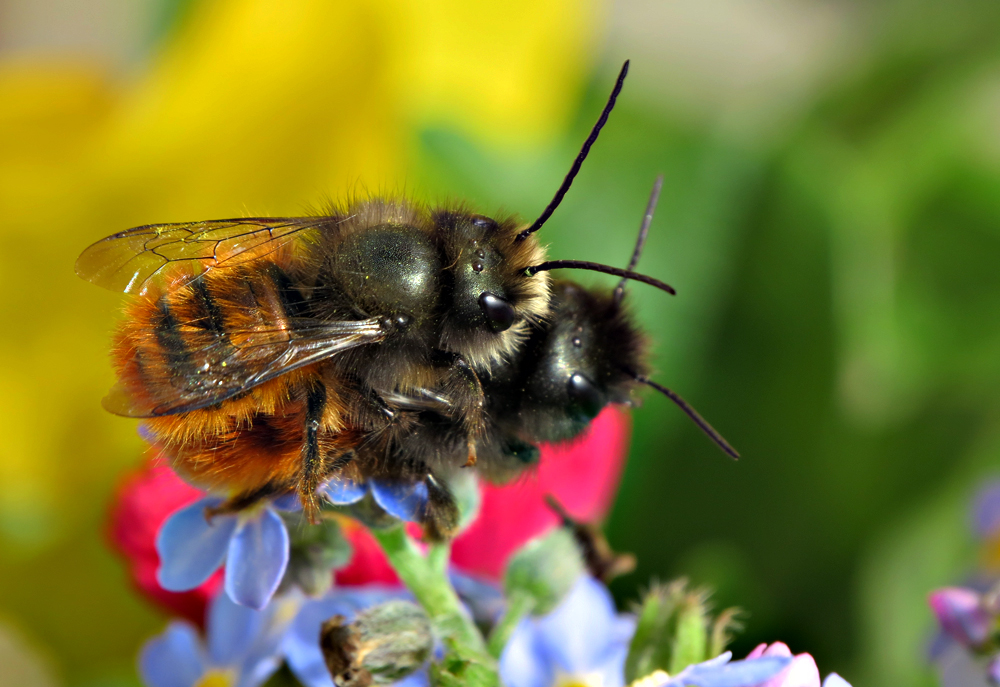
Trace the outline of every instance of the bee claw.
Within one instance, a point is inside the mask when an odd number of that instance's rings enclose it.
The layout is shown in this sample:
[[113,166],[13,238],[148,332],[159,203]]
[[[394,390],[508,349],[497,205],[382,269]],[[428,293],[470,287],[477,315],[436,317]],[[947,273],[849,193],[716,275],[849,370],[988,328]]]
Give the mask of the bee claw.
[[474,440],[470,439],[468,442],[468,450],[467,461],[460,467],[466,468],[475,466],[477,462],[477,455],[476,444]]
[[218,506],[206,506],[204,509],[204,517],[207,523],[211,525],[214,518],[220,515],[224,515],[228,513],[228,509],[225,507],[225,503]]

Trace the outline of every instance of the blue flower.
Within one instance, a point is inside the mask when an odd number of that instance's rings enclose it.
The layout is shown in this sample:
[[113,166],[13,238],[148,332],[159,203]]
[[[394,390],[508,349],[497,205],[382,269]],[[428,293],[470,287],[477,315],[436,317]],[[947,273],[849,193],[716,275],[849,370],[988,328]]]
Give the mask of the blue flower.
[[[207,497],[176,512],[167,519],[157,536],[156,547],[161,561],[156,577],[163,588],[170,591],[185,591],[198,587],[225,563],[225,591],[236,603],[256,609],[264,608],[279,586],[289,561],[289,537],[287,529],[277,510],[292,510],[300,507],[295,494],[287,494],[268,503],[234,514],[206,515],[206,509],[219,505],[223,501],[216,497]],[[381,508],[399,520],[420,521],[428,499],[427,487],[424,482],[395,482],[372,479],[362,485],[349,480],[334,480],[321,488],[321,492],[334,505],[354,504],[370,492]]]
[[219,505],[221,499],[208,497],[179,510],[169,517],[158,533],[156,547],[161,562],[156,576],[162,587],[170,591],[184,591],[198,587],[225,562],[225,591],[235,603],[255,609],[263,609],[275,592],[287,567],[289,556],[289,534],[282,519],[269,504],[236,514],[207,517],[206,508]]
[[[635,624],[634,617],[617,613],[610,595],[602,584],[587,576],[581,576],[570,592],[553,612],[543,618],[526,618],[516,628],[500,659],[500,675],[506,687],[552,687],[558,685],[624,687],[624,665]],[[691,685],[702,687],[756,687],[777,674],[792,662],[791,657],[768,657],[732,662],[728,652],[714,659],[691,666],[673,677],[659,671],[644,682],[650,687],[681,687]]]
[[414,522],[420,521],[428,500],[427,485],[422,481],[394,481],[371,479],[364,483],[358,483],[348,479],[338,480],[334,479],[319,489],[333,505],[349,505],[360,501],[369,491],[376,502],[383,510],[397,519]]
[[550,687],[557,684],[576,684],[609,687],[624,687],[624,664],[631,638],[635,630],[635,620],[630,616],[617,614],[610,595],[604,586],[589,576],[581,576],[569,593],[551,614],[540,618],[525,618],[516,628],[500,659],[500,673],[503,683],[509,687]]
[[[319,647],[320,628],[324,621],[335,615],[343,615],[349,622],[360,611],[392,599],[409,598],[408,594],[400,588],[366,585],[362,587],[343,587],[332,590],[326,597],[305,603],[283,639],[282,650],[289,667],[299,681],[307,687],[334,687]],[[425,687],[428,683],[426,672],[422,671],[396,683],[408,687]]]
[[222,687],[256,687],[264,683],[281,664],[281,643],[287,629],[301,603],[298,595],[284,597],[262,612],[232,603],[226,594],[220,594],[212,601],[207,620],[207,637],[204,641],[192,625],[179,621],[172,622],[163,633],[145,644],[139,656],[139,672],[147,687],[191,687],[207,685]]
[[[726,652],[716,658],[689,666],[673,677],[662,672],[662,679],[648,680],[649,687],[762,687],[793,662],[793,657],[777,656],[767,656],[731,662],[731,652]],[[829,687],[839,687],[836,683],[828,678]],[[807,687],[806,683],[795,682],[795,686]],[[837,676],[836,680],[843,680]],[[789,682],[788,687],[793,687]]]

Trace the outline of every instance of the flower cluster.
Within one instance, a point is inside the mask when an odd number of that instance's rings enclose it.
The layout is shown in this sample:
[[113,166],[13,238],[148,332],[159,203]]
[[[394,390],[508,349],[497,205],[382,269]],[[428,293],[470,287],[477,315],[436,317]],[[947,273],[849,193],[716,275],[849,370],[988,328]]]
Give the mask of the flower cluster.
[[[318,638],[325,620],[336,615],[348,623],[375,606],[407,596],[398,589],[375,585],[337,590],[313,601],[292,594],[258,611],[235,604],[221,593],[211,603],[204,640],[193,625],[177,621],[146,645],[139,660],[142,677],[150,687],[194,687],[207,684],[237,687],[256,687],[264,683],[285,660],[297,680],[307,687],[331,687],[332,682]],[[547,687],[557,685],[624,687],[623,669],[635,629],[635,617],[616,613],[607,588],[592,578],[582,575],[559,605],[546,617],[522,619],[499,659],[499,676],[506,687]],[[743,660],[732,661],[730,652],[690,666],[672,676],[660,669],[635,682],[643,687],[820,687],[819,675],[813,658],[807,654],[793,656],[786,645],[780,643],[759,646]],[[416,671],[397,684],[426,685],[428,680],[426,672]],[[831,673],[822,683],[822,687],[850,687],[841,677]]]
[[[149,687],[257,687],[283,665],[306,687],[376,683],[502,685],[509,687],[591,686],[620,687],[633,683],[642,687],[820,687],[819,671],[809,654],[793,655],[785,644],[762,645],[741,661],[724,650],[733,615],[727,611],[712,621],[701,590],[688,591],[683,582],[652,589],[635,615],[618,613],[604,584],[587,573],[580,538],[592,529],[555,527],[569,518],[597,520],[610,504],[627,446],[628,417],[615,409],[599,416],[584,440],[567,447],[546,447],[538,474],[509,486],[471,486],[471,494],[456,493],[463,508],[463,531],[451,546],[420,544],[417,522],[428,497],[421,485],[336,481],[322,487],[328,505],[320,525],[306,525],[294,499],[280,498],[234,514],[216,512],[220,500],[189,487],[167,468],[154,463],[123,485],[113,517],[112,540],[129,560],[136,584],[147,596],[183,617],[145,645],[140,658],[141,677]],[[848,683],[832,673],[822,687],[842,687]]]
[[994,482],[981,489],[974,502],[971,517],[974,532],[983,544],[983,567],[967,580],[966,586],[940,588],[929,595],[928,602],[939,624],[940,632],[931,649],[931,657],[938,664],[945,687],[952,687],[1000,684],[1000,570],[997,565],[997,553],[1000,549],[1000,482]]

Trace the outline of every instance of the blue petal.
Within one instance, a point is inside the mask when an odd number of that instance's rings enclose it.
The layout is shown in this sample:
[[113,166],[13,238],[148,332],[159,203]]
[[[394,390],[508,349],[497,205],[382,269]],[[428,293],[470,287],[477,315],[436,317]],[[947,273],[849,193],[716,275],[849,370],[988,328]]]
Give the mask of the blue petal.
[[502,683],[507,687],[547,687],[555,682],[556,671],[549,658],[547,650],[536,627],[536,623],[527,618],[518,624],[504,649],[499,662],[499,670]]
[[287,530],[281,518],[272,510],[264,509],[260,514],[243,522],[231,541],[226,562],[225,589],[230,598],[237,603],[258,610],[266,606],[276,590],[286,569],[289,557],[289,538]]
[[197,587],[219,568],[226,556],[227,546],[236,526],[236,518],[229,516],[217,516],[208,521],[205,515],[205,508],[220,503],[220,499],[208,498],[199,501],[176,512],[168,518],[158,533],[156,547],[160,560],[160,566],[157,572],[157,580],[164,589],[171,591],[185,591]]
[[[537,621],[538,630],[552,662],[563,672],[570,674],[582,674],[591,672],[603,665],[616,662],[619,656],[623,659],[634,630],[634,620],[627,616],[618,616],[612,597],[605,586],[590,576],[583,575],[552,613]],[[604,683],[609,684],[613,676],[609,673]]]
[[393,682],[394,687],[429,687],[429,677],[426,670],[420,670],[394,683]]
[[502,592],[495,584],[461,572],[451,568],[448,574],[453,587],[461,600],[468,608],[476,621],[489,625],[494,624],[502,614],[505,607],[505,603]]
[[984,538],[993,535],[1000,526],[1000,481],[994,480],[981,489],[976,496],[972,511],[973,526],[978,536]]
[[367,485],[361,483],[357,483],[349,479],[337,479],[335,478],[325,485],[322,490],[333,505],[349,505],[355,503],[363,498],[367,492]]
[[[260,621],[257,631],[244,652],[244,658],[240,666],[240,679],[235,687],[258,687],[266,682],[281,665],[283,660],[282,645],[292,623],[302,606],[305,596],[294,589],[275,597],[263,612],[259,612]],[[318,641],[318,628],[313,641]]]
[[389,514],[401,520],[416,522],[421,520],[428,498],[427,485],[422,481],[410,482],[371,480],[369,484],[373,495],[377,503]]
[[679,677],[682,684],[686,686],[709,687],[753,687],[776,675],[792,662],[792,657],[761,657],[754,659],[736,661],[731,663],[710,665],[700,664],[692,666],[684,671]]
[[208,653],[214,666],[233,666],[239,663],[245,655],[255,635],[260,629],[262,620],[260,612],[233,602],[227,594],[218,594],[210,605],[207,622],[207,633]]
[[240,678],[235,687],[259,687],[265,683],[278,669],[281,665],[282,661],[282,657],[277,654],[269,654],[265,656],[256,657],[252,663],[243,667],[240,674]]
[[197,631],[187,623],[175,622],[170,624],[164,632],[147,642],[143,647],[139,656],[139,671],[143,681],[149,687],[192,687],[202,676],[205,666],[204,658]]
[[851,685],[842,677],[835,673],[830,673],[822,684],[822,687],[851,687]]
[[278,511],[289,512],[295,512],[301,510],[302,506],[300,497],[295,491],[287,493],[275,498],[271,502],[271,507]]

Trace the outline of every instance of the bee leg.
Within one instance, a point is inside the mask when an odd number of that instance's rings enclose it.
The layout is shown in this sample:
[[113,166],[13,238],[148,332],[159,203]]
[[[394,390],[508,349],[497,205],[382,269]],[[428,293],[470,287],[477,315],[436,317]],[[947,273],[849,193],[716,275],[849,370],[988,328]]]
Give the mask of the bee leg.
[[484,428],[484,418],[485,398],[482,384],[477,374],[461,356],[454,355],[451,366],[451,379],[452,394],[457,398],[462,398],[464,402],[456,403],[455,407],[462,409],[458,418],[466,434],[467,442],[467,459],[463,467],[473,467],[477,461],[477,442],[481,435]]
[[205,507],[205,518],[209,520],[219,515],[231,515],[252,507],[283,490],[277,484],[268,484],[257,489],[233,495],[217,506]]
[[430,541],[439,542],[450,540],[457,532],[460,516],[459,510],[455,499],[446,483],[429,471],[424,478],[428,493],[428,499],[421,522],[424,528],[425,537]]
[[319,383],[308,392],[306,399],[306,412],[303,447],[301,453],[301,467],[297,489],[303,508],[304,514],[310,523],[315,524],[319,522],[319,507],[316,491],[325,474],[324,465],[325,461],[320,451],[319,442],[319,431],[326,402],[326,387]]

